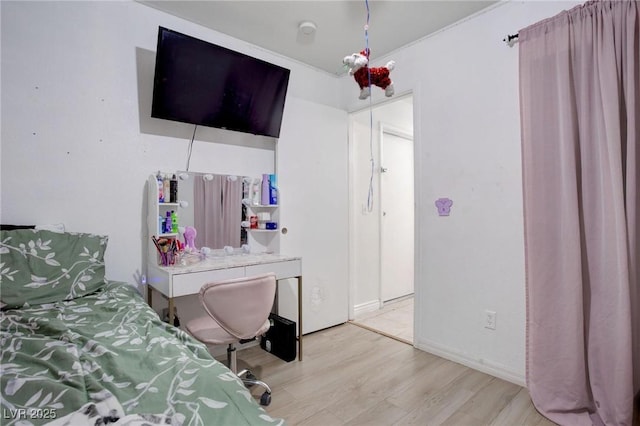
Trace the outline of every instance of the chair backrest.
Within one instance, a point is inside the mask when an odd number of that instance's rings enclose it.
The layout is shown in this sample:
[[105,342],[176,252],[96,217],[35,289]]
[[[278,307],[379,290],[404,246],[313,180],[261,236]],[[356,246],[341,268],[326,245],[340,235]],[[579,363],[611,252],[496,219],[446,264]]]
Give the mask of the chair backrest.
[[274,273],[204,284],[199,293],[200,300],[206,311],[223,329],[233,336],[239,339],[249,339],[255,337],[259,332],[268,318],[274,302],[276,287],[276,278]]

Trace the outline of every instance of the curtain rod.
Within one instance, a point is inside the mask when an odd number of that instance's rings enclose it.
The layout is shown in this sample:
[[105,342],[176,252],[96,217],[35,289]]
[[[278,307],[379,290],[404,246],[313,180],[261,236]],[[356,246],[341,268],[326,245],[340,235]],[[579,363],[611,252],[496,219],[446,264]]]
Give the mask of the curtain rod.
[[510,47],[512,47],[517,41],[518,43],[518,34],[514,34],[512,35],[508,35],[502,40]]

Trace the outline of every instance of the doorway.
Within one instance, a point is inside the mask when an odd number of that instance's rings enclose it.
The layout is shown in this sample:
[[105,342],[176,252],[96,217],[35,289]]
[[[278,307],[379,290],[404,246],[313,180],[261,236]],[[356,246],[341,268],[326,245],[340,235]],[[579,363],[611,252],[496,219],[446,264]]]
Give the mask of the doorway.
[[350,114],[350,254],[351,300],[350,318],[353,323],[413,345],[414,229],[414,199],[413,96],[409,94]]
[[389,125],[381,124],[380,157],[380,189],[381,215],[380,219],[381,229],[380,235],[381,267],[380,285],[381,289],[381,300],[383,304],[390,303],[396,300],[412,296],[414,291],[414,177],[413,156],[413,135]]

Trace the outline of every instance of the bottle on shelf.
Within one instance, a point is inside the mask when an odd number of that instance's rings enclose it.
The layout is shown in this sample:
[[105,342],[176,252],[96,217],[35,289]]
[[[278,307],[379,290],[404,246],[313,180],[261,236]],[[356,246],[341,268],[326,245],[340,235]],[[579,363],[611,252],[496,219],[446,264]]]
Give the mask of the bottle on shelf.
[[171,212],[170,218],[171,216],[171,233],[178,233],[178,219],[177,214],[173,209]]
[[159,170],[156,176],[158,193],[158,202],[161,202],[160,203],[164,202],[164,188],[163,177],[160,171]]
[[260,204],[263,205],[269,205],[270,189],[269,190],[270,185],[269,180],[270,180],[269,176],[271,176],[268,174],[263,174],[262,177],[261,197],[261,201]]
[[269,204],[272,205],[276,205],[278,204],[277,189],[277,178],[275,174],[270,174],[269,177]]
[[169,211],[166,212],[165,229],[165,233],[171,233],[173,225],[172,226],[171,212]]
[[173,203],[177,203],[178,182],[175,174],[173,174],[170,180],[170,202]]
[[170,181],[169,176],[165,174],[163,180],[163,186],[164,202],[170,202]]

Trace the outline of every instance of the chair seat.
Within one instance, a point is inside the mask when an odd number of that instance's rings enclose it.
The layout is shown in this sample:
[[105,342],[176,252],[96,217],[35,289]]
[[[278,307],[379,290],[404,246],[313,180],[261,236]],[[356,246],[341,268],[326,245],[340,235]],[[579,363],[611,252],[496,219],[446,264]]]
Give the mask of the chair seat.
[[[238,342],[238,338],[230,334],[208,315],[195,318],[189,321],[186,326],[188,332],[198,340],[202,342],[214,345],[223,344],[230,344]],[[256,335],[260,335],[266,332],[270,326],[270,321],[267,319],[258,332],[254,335],[245,337],[248,338],[252,338]]]

